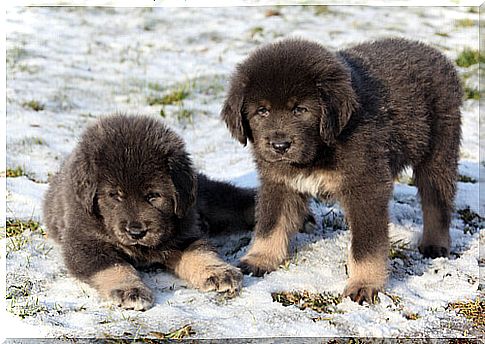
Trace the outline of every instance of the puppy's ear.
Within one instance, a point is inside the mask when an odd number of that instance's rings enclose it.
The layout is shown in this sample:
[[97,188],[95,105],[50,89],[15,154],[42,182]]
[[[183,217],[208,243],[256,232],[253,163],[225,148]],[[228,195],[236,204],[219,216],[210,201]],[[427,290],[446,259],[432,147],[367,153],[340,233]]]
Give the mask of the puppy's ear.
[[178,218],[182,218],[193,205],[195,202],[197,191],[197,182],[194,170],[193,171],[191,160],[184,154],[176,154],[168,158],[169,172],[175,188],[174,201],[174,211]]
[[318,81],[317,85],[322,102],[322,117],[320,123],[320,134],[322,138],[326,143],[330,144],[334,143],[337,137],[347,124],[353,112],[357,110],[358,106],[357,96],[352,87],[351,80],[351,75],[349,70],[345,69],[343,65],[339,65],[335,70],[326,72],[324,78]]
[[97,188],[97,169],[93,160],[80,150],[76,150],[69,162],[69,174],[73,187],[76,199],[80,202],[87,213],[91,215],[96,215],[96,207],[95,200]]
[[222,119],[224,120],[233,137],[240,141],[244,145],[246,145],[248,138],[251,139],[248,135],[248,131],[249,127],[242,111],[244,96],[245,83],[242,76],[235,74],[232,78],[229,91],[224,102],[221,114]]

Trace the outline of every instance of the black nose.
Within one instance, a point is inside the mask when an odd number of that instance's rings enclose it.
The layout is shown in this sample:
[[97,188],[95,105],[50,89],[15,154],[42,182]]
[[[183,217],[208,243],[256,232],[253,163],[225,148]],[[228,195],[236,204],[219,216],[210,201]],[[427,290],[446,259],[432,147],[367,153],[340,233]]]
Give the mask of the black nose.
[[143,238],[146,235],[147,231],[142,223],[138,222],[129,222],[126,227],[126,230],[130,236],[134,239],[139,239]]
[[291,143],[290,141],[273,141],[272,140],[271,145],[276,152],[282,154],[289,150]]

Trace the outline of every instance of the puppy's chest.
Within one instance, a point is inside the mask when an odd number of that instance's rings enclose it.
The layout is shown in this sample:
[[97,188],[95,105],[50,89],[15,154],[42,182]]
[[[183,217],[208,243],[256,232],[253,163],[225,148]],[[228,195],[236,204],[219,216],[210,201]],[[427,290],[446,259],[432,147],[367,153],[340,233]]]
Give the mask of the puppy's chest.
[[144,247],[126,247],[122,246],[121,248],[126,255],[128,259],[135,267],[140,268],[147,268],[157,264],[164,264],[172,252],[169,250],[156,249]]
[[307,174],[299,173],[285,178],[285,183],[291,188],[297,191],[311,195],[315,197],[324,197],[336,195],[341,187],[341,177],[339,173],[331,171],[317,171]]

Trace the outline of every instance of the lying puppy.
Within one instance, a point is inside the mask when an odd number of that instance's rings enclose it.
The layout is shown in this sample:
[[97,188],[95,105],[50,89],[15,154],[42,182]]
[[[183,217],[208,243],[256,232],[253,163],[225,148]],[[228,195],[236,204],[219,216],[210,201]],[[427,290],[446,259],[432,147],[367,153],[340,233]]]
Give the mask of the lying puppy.
[[388,233],[388,204],[394,180],[405,167],[412,165],[422,204],[424,221],[423,235],[419,248],[426,257],[448,256],[450,244],[449,228],[457,177],[457,167],[460,139],[460,110],[463,94],[455,68],[439,51],[424,44],[400,39],[387,39],[363,44],[334,53],[316,43],[298,39],[287,39],[257,49],[235,69],[221,115],[233,135],[243,144],[251,142],[262,184],[257,205],[255,235],[251,248],[241,261],[243,272],[259,275],[275,270],[287,255],[289,236],[300,228],[308,211],[307,202],[309,195],[320,197],[329,195],[337,198],[344,210],[352,233],[349,261],[350,275],[344,294],[357,302],[372,302],[387,279]]
[[64,259],[70,274],[96,288],[100,295],[128,309],[145,310],[151,307],[154,301],[152,292],[142,281],[136,269],[154,264],[162,264],[195,287],[205,291],[227,292],[230,296],[237,294],[241,287],[242,277],[240,270],[222,261],[203,238],[204,234],[201,229],[199,215],[209,230],[236,229],[250,229],[254,223],[254,191],[237,188],[228,184],[213,181],[195,173],[181,138],[158,121],[148,117],[115,115],[100,119],[86,130],[80,142],[51,181],[43,205],[45,222],[51,236],[62,245]]

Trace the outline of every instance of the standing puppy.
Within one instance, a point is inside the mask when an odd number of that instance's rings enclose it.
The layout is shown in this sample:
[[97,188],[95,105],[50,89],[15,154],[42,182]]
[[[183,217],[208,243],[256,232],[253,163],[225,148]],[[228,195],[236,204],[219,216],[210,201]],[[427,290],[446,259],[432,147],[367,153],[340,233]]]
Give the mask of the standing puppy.
[[244,272],[259,275],[275,270],[287,255],[290,236],[300,228],[308,211],[307,200],[310,195],[319,197],[329,195],[337,198],[343,207],[352,235],[349,259],[350,276],[344,294],[357,302],[372,302],[378,291],[383,288],[387,277],[388,235],[388,202],[392,193],[393,181],[405,167],[412,165],[422,204],[424,221],[423,235],[419,248],[426,257],[448,256],[450,244],[449,228],[457,177],[457,166],[460,138],[460,108],[463,94],[455,68],[439,51],[424,44],[400,39],[387,39],[363,44],[333,53],[316,43],[298,39],[287,39],[258,49],[236,67],[221,115],[234,137],[244,144],[250,140],[262,183],[256,210],[257,221],[253,243],[249,251],[241,260],[240,266]]
[[156,264],[163,265],[193,286],[205,291],[211,290],[227,293],[232,296],[239,292],[242,282],[242,272],[220,259],[205,239],[205,234],[201,227],[201,218],[210,231],[245,229],[251,228],[254,222],[254,191],[235,187],[229,184],[213,181],[200,174],[196,174],[181,138],[157,120],[148,117],[115,115],[104,117],[85,130],[80,142],[51,181],[44,202],[44,220],[52,237],[61,244],[65,263],[71,274],[95,288],[101,296],[129,309],[142,310],[150,308],[154,301],[152,292],[141,279],[137,269]]

